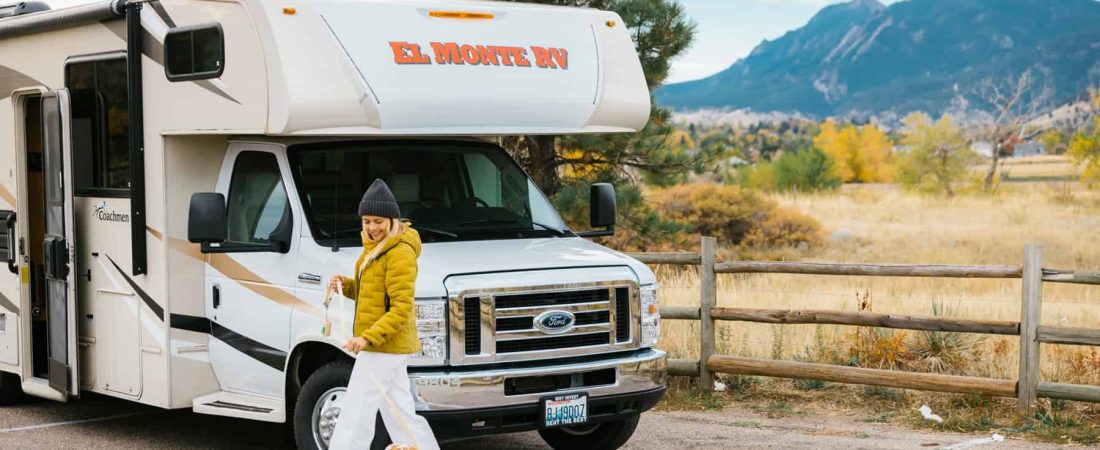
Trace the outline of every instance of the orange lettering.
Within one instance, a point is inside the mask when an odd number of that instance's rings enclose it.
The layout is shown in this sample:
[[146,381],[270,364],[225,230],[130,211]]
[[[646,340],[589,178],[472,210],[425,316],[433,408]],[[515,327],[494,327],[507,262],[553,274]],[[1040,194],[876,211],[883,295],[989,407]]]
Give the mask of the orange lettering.
[[557,68],[554,63],[550,58],[550,53],[545,47],[532,46],[531,49],[533,54],[535,58],[535,65],[541,68]]
[[433,49],[435,56],[435,64],[456,64],[460,65],[464,64],[459,47],[456,43],[445,43],[433,42],[430,44]]
[[556,62],[558,67],[564,70],[568,70],[568,53],[566,49],[562,48],[552,48],[548,50],[550,51],[551,56]]
[[430,42],[434,59],[422,51],[420,44],[398,41],[389,41],[394,58],[394,62],[399,65],[414,64],[460,65],[482,65],[531,67],[533,63],[527,56],[532,55],[536,67],[564,70],[568,68],[568,51],[563,48],[532,46],[528,49],[523,47],[462,44],[454,42]]
[[409,44],[405,42],[396,42],[392,41],[388,43],[390,45],[394,55],[394,60],[396,64],[414,64],[415,60],[409,52]]
[[470,45],[462,45],[461,50],[462,56],[466,64],[473,65],[479,65],[481,60],[480,55],[478,51],[474,46]]
[[491,47],[486,46],[482,45],[478,45],[477,49],[480,55],[481,63],[483,65],[501,65],[497,53],[493,51]]
[[431,61],[429,57],[421,52],[419,44],[408,44],[410,50],[413,55],[413,58],[416,64],[431,64]]
[[500,56],[505,66],[513,66],[514,64],[511,58],[511,55],[508,51],[508,47],[493,46],[489,48],[495,53]]
[[519,47],[507,47],[507,49],[511,54],[514,59],[517,66],[527,67],[531,67],[531,63],[525,56],[527,52],[526,49]]

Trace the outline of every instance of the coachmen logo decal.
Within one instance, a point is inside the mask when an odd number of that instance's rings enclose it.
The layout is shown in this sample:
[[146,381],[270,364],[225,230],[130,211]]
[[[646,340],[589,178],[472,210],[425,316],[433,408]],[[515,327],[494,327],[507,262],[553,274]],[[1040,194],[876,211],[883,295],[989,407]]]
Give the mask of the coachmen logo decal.
[[575,316],[571,312],[565,311],[551,310],[553,311],[547,311],[537,316],[534,320],[535,327],[540,331],[547,334],[560,334],[571,330],[575,322]]
[[129,222],[130,220],[129,215],[112,211],[106,211],[106,201],[104,201],[94,207],[93,214],[96,218],[102,221],[123,222]]

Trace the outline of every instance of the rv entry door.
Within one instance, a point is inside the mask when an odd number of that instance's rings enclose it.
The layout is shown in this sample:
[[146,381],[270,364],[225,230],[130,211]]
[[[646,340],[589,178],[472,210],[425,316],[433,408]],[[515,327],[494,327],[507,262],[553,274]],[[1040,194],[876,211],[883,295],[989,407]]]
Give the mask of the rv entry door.
[[74,272],[73,223],[73,205],[71,193],[71,155],[69,99],[67,90],[58,90],[42,95],[43,151],[43,168],[45,207],[44,267],[47,314],[48,381],[52,388],[65,395],[78,393],[76,331],[76,304]]

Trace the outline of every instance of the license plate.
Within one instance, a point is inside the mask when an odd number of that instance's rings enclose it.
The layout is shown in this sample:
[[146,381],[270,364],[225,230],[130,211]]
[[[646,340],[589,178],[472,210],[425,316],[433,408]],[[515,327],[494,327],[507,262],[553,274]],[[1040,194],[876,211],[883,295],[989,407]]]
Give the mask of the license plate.
[[546,397],[542,399],[543,422],[543,427],[554,427],[583,424],[588,422],[588,406],[587,401],[588,397],[586,393],[562,395],[550,397]]

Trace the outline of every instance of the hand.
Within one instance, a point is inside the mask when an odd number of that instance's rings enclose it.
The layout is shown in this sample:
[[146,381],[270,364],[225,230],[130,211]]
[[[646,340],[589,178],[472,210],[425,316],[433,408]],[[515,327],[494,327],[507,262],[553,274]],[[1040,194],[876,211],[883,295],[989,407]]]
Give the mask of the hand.
[[351,339],[346,343],[344,344],[342,348],[354,354],[359,352],[365,349],[369,344],[365,338],[361,337],[356,337]]
[[336,292],[340,292],[340,284],[347,284],[347,278],[341,275],[333,275],[330,279],[329,285],[329,289]]

